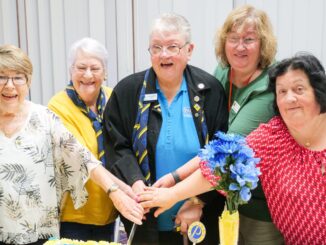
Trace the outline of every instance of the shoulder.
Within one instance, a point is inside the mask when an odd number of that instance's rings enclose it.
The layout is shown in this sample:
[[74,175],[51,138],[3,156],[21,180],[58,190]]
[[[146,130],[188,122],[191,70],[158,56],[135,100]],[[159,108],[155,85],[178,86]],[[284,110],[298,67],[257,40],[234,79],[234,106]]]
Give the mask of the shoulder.
[[192,65],[187,65],[185,72],[186,78],[188,83],[192,85],[195,90],[200,91],[208,96],[210,94],[212,94],[219,98],[219,95],[224,94],[224,90],[222,86],[218,80],[212,75],[205,71],[197,67],[191,66]]
[[71,116],[72,118],[76,116],[79,113],[81,113],[79,109],[68,96],[65,90],[63,90],[54,95],[50,100],[48,104],[48,108],[56,114],[60,116],[61,117],[66,117]]
[[253,148],[255,152],[269,149],[270,148],[274,148],[274,149],[279,146],[279,142],[287,135],[287,130],[285,125],[283,121],[280,116],[275,116],[267,123],[260,124],[260,126],[249,134],[246,138],[247,143],[248,142],[249,146]]
[[197,67],[191,65],[187,65],[186,72],[190,72],[189,73],[193,80],[194,78],[196,82],[197,81],[200,81],[208,83],[216,83],[217,81],[217,80],[214,76],[203,70]]
[[221,64],[218,64],[214,72],[214,76],[223,83],[226,83],[228,80],[229,67],[222,66]]
[[128,93],[133,92],[139,88],[140,87],[141,87],[144,80],[145,72],[147,71],[140,71],[142,72],[135,73],[128,76],[124,78],[120,81],[118,83],[114,88],[113,91],[115,93]]
[[57,93],[50,99],[48,104],[49,106],[51,105],[62,104],[66,104],[66,103],[68,99],[70,100],[65,91],[66,90],[63,90]]
[[106,95],[106,96],[110,97],[110,96],[112,92],[112,88],[111,88],[107,86],[103,85],[102,87],[104,91],[104,92]]
[[38,104],[31,102],[30,109],[30,123],[34,124],[35,122],[41,123],[45,125],[45,127],[49,126],[49,121],[58,120],[58,118],[48,107]]

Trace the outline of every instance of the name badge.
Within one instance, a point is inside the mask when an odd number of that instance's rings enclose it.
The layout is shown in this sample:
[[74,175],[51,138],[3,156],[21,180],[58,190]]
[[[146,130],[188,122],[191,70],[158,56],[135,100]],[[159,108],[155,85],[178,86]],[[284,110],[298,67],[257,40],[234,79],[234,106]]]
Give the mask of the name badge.
[[236,113],[239,111],[240,107],[240,106],[235,100],[234,103],[232,105],[231,109]]
[[157,93],[154,93],[150,94],[145,94],[144,99],[144,101],[148,101],[146,102],[151,101],[156,101],[157,99]]

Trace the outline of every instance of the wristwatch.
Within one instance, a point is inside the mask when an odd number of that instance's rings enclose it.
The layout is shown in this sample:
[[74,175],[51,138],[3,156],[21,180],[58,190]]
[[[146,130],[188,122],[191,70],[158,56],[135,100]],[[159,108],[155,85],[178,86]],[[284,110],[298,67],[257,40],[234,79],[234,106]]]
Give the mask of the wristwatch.
[[113,183],[109,188],[107,191],[108,196],[109,195],[113,192],[117,191],[119,188],[118,184],[114,183]]

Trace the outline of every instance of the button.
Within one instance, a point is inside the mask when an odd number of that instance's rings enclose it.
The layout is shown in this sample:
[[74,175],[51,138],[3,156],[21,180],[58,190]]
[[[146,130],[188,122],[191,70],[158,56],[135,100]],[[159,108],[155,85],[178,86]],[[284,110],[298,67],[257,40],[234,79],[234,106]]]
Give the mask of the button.
[[199,96],[195,96],[194,99],[195,102],[198,102],[200,100]]
[[20,139],[18,137],[15,142],[17,146],[21,146],[21,142],[22,143]]
[[200,83],[196,86],[200,89],[202,89],[206,86],[202,83]]
[[197,117],[199,116],[199,113],[196,113],[194,114],[196,118]]

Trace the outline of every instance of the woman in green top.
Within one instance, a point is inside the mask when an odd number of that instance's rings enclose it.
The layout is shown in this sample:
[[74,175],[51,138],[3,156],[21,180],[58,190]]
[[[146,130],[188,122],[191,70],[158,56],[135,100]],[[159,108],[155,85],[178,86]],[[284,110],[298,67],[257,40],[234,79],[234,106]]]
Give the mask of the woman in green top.
[[[267,72],[268,68],[273,62],[277,46],[277,42],[272,30],[271,24],[266,13],[249,5],[245,5],[233,10],[228,16],[222,28],[218,31],[216,36],[215,51],[220,62],[215,71],[215,75],[221,82],[226,92],[228,98],[229,114],[229,133],[237,133],[245,136],[258,127],[260,123],[267,122],[273,115],[272,105],[273,97],[272,93],[267,91],[269,81]],[[240,244],[274,245],[283,244],[283,238],[271,221],[265,197],[260,185],[254,192],[249,204],[241,206],[240,210]]]

